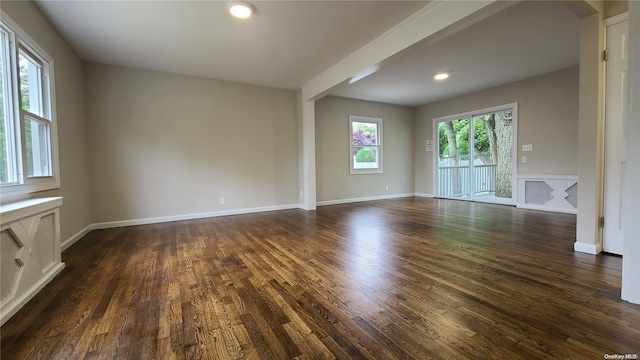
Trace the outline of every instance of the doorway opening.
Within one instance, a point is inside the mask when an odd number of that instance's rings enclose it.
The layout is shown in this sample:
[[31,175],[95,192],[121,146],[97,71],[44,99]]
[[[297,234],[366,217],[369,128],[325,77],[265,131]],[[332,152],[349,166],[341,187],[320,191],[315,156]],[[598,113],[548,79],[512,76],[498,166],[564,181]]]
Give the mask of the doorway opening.
[[437,136],[437,149],[435,153],[435,180],[437,197],[513,205],[517,194],[515,177],[516,171],[515,152],[516,148],[516,139],[517,103],[503,106],[440,118],[434,120],[434,132]]

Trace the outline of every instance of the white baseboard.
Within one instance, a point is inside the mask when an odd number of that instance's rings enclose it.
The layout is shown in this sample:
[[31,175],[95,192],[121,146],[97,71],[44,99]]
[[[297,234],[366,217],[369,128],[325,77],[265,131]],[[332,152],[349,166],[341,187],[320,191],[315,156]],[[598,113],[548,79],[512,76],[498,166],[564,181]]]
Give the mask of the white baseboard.
[[94,229],[93,224],[90,224],[83,229],[79,232],[68,239],[61,243],[61,251],[65,251],[92,230]]
[[577,214],[577,210],[575,209],[565,209],[549,207],[542,205],[536,205],[520,203],[517,203],[516,206],[518,208],[534,210],[546,211],[551,212],[555,212],[571,214]]
[[576,241],[574,244],[574,251],[579,252],[587,253],[589,254],[596,255],[601,252],[602,252],[602,248],[601,245],[600,245],[585,243],[580,242]]
[[283,205],[263,207],[228,210],[212,212],[180,215],[161,217],[138,219],[109,222],[97,223],[92,225],[92,229],[104,229],[140,225],[152,224],[177,221],[191,220],[224,216],[244,214],[292,209],[296,209],[300,206],[297,204],[290,204],[288,205]]
[[322,201],[317,201],[317,206],[321,206],[341,204],[349,203],[370,201],[392,199],[399,198],[412,197],[416,195],[413,193],[407,193],[403,194],[386,195],[366,197],[354,198],[343,199]]
[[238,209],[213,212],[189,214],[161,217],[129,220],[106,222],[90,224],[82,230],[65,241],[61,245],[61,251],[65,251],[88,233],[93,230],[105,229],[139,225],[154,224],[158,223],[208,218],[224,216],[245,214],[261,212],[276,211],[281,210],[296,209],[300,208],[299,204],[291,204],[287,205],[283,205],[263,207]]
[[[229,210],[213,212],[189,214],[161,217],[116,221],[90,224],[76,234],[64,241],[61,245],[61,251],[65,251],[92,230],[107,229],[112,228],[170,222],[234,215],[273,211],[293,209],[299,209],[306,210],[302,204],[289,204],[283,205]],[[433,197],[428,194],[422,194],[418,195],[411,193],[406,194],[399,194],[369,197],[346,199],[330,201],[318,202],[317,206],[324,205],[387,199],[399,198],[416,196]]]
[[[251,208],[192,214],[129,220],[98,223],[90,224],[76,234],[64,241],[61,245],[61,251],[65,251],[92,230],[151,224],[176,221],[200,219],[205,218],[273,211],[292,209],[303,209],[300,204],[285,205]],[[410,197],[414,196],[428,198],[433,198],[433,194],[415,193],[407,193],[405,194],[398,194],[378,196],[322,201],[317,202],[318,206],[380,200]],[[578,242],[574,242],[574,251],[596,255],[602,251],[601,246]]]

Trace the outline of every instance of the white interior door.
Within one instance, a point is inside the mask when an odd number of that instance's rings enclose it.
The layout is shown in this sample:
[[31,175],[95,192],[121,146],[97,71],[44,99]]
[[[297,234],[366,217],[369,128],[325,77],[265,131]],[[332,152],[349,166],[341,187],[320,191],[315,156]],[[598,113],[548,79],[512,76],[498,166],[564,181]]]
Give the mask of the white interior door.
[[607,27],[606,39],[608,54],[608,59],[606,65],[606,80],[605,146],[604,191],[603,213],[605,218],[603,232],[603,250],[612,253],[622,255],[623,251],[623,232],[622,215],[623,183],[626,160],[626,139],[625,135],[628,61],[627,57],[628,21],[626,20]]

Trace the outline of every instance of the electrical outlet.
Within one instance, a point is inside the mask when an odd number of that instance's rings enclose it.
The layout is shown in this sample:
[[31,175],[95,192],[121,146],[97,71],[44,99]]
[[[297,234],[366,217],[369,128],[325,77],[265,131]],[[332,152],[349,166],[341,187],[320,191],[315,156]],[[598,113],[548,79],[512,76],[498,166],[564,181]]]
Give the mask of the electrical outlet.
[[532,144],[528,144],[526,145],[522,145],[522,151],[532,151],[533,149],[533,148]]
[[389,190],[389,186],[387,184],[385,187],[386,192],[387,191]]
[[220,197],[220,203],[221,205],[225,204],[225,198],[224,197]]
[[522,156],[521,162],[524,164],[525,163],[527,163],[527,158],[526,156]]

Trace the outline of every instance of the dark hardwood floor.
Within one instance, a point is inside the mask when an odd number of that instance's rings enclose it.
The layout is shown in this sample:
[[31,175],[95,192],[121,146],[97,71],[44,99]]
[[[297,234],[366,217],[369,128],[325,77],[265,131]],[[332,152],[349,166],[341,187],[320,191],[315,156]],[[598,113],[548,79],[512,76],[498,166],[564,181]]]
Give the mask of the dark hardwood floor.
[[640,307],[620,300],[621,258],[607,255],[595,256],[574,252],[575,215],[522,210],[504,206],[429,199],[402,199],[320,207],[316,212],[292,210],[93,231],[62,254],[67,268],[1,329],[1,359],[331,359],[603,359],[606,354],[640,354]]

